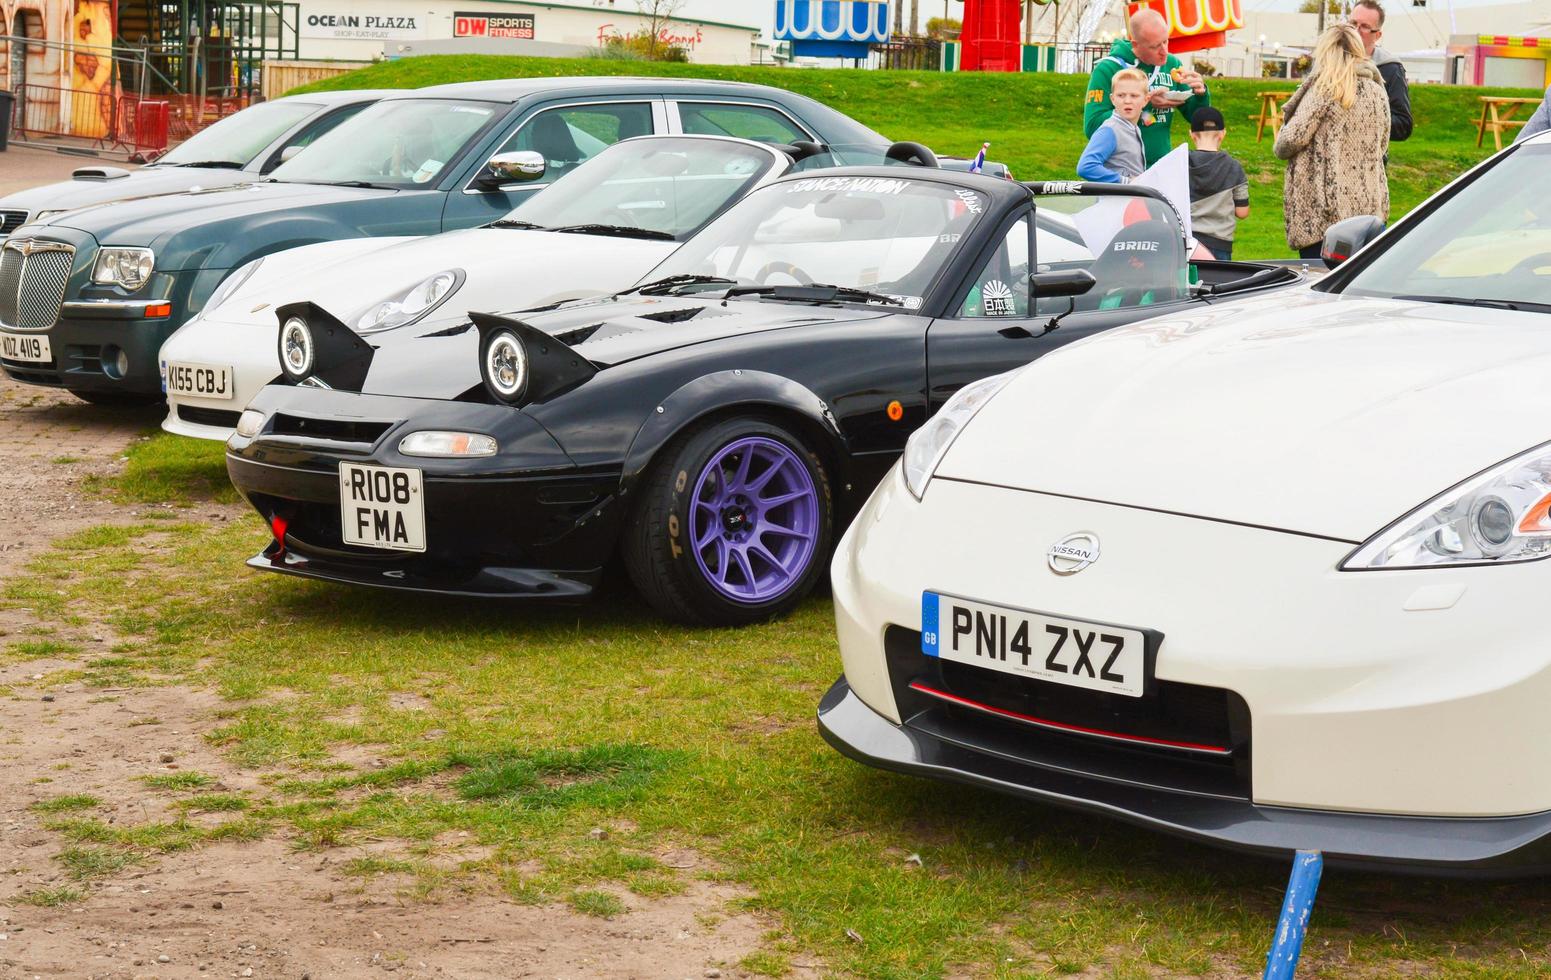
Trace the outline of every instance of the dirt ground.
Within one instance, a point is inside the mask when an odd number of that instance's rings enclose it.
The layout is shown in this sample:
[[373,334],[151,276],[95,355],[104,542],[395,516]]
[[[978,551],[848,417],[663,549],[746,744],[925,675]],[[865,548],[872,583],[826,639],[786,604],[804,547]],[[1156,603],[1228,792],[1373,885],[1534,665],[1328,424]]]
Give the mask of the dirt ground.
[[[728,908],[737,890],[696,880],[681,896],[647,899],[620,892],[628,912],[609,920],[580,915],[565,907],[523,907],[494,894],[462,895],[426,903],[405,896],[405,882],[386,877],[363,883],[338,869],[366,852],[354,846],[300,853],[281,835],[247,843],[228,842],[168,855],[91,882],[82,900],[44,909],[18,901],[26,893],[73,884],[55,857],[69,845],[28,808],[40,799],[87,793],[108,802],[94,813],[105,821],[135,824],[170,818],[165,796],[147,788],[138,777],[187,769],[215,775],[232,792],[259,786],[256,775],[236,767],[205,743],[221,701],[208,691],[172,686],[114,693],[46,679],[105,653],[114,639],[105,627],[87,626],[82,653],[0,667],[0,686],[13,692],[0,698],[0,979],[57,977],[128,978],[271,977],[307,978],[406,977],[668,978],[742,976],[735,964],[755,950],[772,923]],[[0,522],[0,582],[25,574],[25,563],[57,537],[87,527],[133,519],[130,513],[80,489],[88,474],[112,474],[130,442],[157,424],[158,413],[92,408],[65,394],[0,381],[0,491],[9,519]],[[25,610],[0,611],[0,647],[28,636]],[[214,521],[235,512],[211,505],[189,515]],[[468,844],[450,839],[444,857],[455,864]]]

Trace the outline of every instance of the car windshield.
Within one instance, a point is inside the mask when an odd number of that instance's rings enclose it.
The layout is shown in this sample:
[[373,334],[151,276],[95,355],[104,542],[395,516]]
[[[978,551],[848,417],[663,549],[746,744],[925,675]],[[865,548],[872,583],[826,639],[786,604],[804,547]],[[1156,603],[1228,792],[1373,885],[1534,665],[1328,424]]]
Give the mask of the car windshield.
[[1551,312],[1551,197],[1545,193],[1544,176],[1551,164],[1551,144],[1522,146],[1439,206],[1361,270],[1340,290],[1347,295],[1392,298],[1415,298],[1436,302],[1510,306]]
[[782,181],[756,191],[707,227],[641,281],[654,282],[673,277],[718,277],[741,285],[784,286],[818,283],[891,296],[909,309],[917,308],[952,256],[963,236],[988,205],[984,194],[937,181],[888,176],[839,174]]
[[253,105],[202,130],[169,151],[155,162],[159,166],[210,165],[240,167],[248,163],[286,131],[319,109],[319,104],[284,100]]
[[424,187],[436,181],[446,167],[503,107],[487,102],[466,102],[437,99],[396,99],[371,106],[317,140],[307,151],[276,169],[272,175],[275,180],[317,183],[366,184],[410,188]]
[[515,209],[505,221],[554,228],[598,225],[619,229],[642,229],[686,239],[778,164],[775,156],[757,147],[723,140],[649,137],[616,144]]

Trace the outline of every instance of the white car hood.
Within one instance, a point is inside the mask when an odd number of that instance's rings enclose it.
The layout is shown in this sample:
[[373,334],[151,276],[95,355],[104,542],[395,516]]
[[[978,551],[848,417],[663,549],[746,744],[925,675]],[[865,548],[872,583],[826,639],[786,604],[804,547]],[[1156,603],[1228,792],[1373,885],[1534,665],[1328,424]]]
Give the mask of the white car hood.
[[273,255],[212,318],[228,323],[259,322],[276,327],[274,308],[307,300],[347,323],[368,307],[447,269],[463,269],[467,276],[461,288],[432,314],[432,321],[460,317],[471,311],[504,312],[627,288],[678,247],[678,243],[577,234],[477,228],[428,237],[354,240],[302,247]]
[[985,406],[951,446],[937,472],[940,476],[1162,510],[1360,542],[1428,499],[1492,464],[1551,439],[1551,317],[1538,313],[1334,296],[1303,289],[1112,330],[1053,352],[1031,365]]

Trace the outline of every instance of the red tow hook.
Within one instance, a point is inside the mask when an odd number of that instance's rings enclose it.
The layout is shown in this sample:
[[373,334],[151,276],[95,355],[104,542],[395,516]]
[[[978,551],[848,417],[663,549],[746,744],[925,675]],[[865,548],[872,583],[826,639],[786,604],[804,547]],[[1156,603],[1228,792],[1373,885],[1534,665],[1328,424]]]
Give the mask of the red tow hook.
[[283,517],[276,515],[270,518],[270,526],[278,549],[276,555],[277,557],[285,553],[285,537],[288,527],[288,521]]

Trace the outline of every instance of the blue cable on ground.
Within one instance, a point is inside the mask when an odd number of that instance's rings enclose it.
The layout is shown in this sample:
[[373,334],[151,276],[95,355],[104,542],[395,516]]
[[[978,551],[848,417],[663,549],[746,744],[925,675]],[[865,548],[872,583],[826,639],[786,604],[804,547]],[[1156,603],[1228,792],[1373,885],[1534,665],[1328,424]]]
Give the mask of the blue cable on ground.
[[1317,893],[1322,872],[1323,860],[1321,852],[1300,850],[1296,853],[1276,931],[1263,976],[1264,980],[1293,980],[1297,964]]

